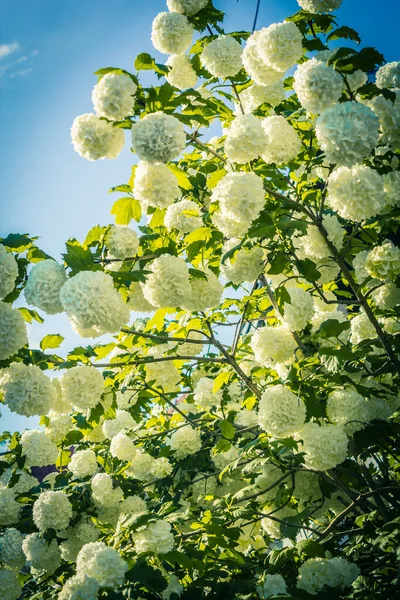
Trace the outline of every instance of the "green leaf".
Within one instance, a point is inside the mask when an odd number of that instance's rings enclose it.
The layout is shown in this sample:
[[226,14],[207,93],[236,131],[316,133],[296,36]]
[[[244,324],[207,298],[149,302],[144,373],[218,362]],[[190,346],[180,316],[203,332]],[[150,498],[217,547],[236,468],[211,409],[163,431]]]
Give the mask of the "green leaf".
[[213,189],[219,182],[227,173],[228,172],[224,169],[220,169],[215,171],[208,175],[207,180],[207,185],[208,189]]
[[314,262],[307,258],[303,260],[297,260],[296,265],[300,274],[309,282],[313,283],[319,279],[321,275],[316,266]]
[[153,214],[149,224],[151,228],[161,227],[164,226],[164,220],[166,212],[166,210],[164,209],[160,209],[158,208]]
[[340,322],[335,319],[328,319],[322,323],[317,333],[320,338],[325,339],[336,337],[337,339],[342,332],[350,329],[350,322],[348,321]]
[[202,228],[197,229],[188,235],[186,236],[185,240],[188,245],[199,240],[207,242],[211,239],[212,235],[212,231],[211,229],[206,227],[202,227]]
[[320,557],[323,558],[325,557],[325,550],[323,546],[315,541],[311,540],[303,540],[297,544],[297,547],[300,552],[310,558]]
[[229,421],[225,420],[221,420],[219,424],[221,431],[221,432],[225,439],[231,440],[234,438],[236,431],[232,424]]
[[77,430],[73,430],[68,433],[64,439],[63,444],[64,442],[64,446],[70,446],[75,444],[82,440],[83,436],[82,432]]
[[33,244],[32,239],[26,234],[9,234],[7,237],[1,240],[1,243],[5,246],[17,252],[23,252]]
[[189,179],[189,178],[184,171],[175,165],[173,164],[169,164],[167,165],[170,171],[176,176],[178,183],[179,187],[183,188],[181,189],[189,190],[193,187]]
[[45,350],[49,348],[58,348],[61,344],[63,342],[64,338],[62,335],[58,334],[48,334],[41,340],[40,345],[41,350]]
[[71,270],[71,276],[83,270],[97,270],[98,266],[94,262],[94,258],[92,253],[89,248],[80,244],[75,238],[71,238],[66,243],[67,252],[62,255],[66,264]]
[[267,273],[272,275],[279,274],[283,272],[287,262],[287,257],[285,253],[279,252],[275,257],[270,263],[270,267]]
[[228,383],[229,379],[230,379],[230,375],[229,371],[221,371],[214,380],[213,389],[212,388],[213,393],[216,393],[224,384]]
[[173,565],[177,564],[185,569],[191,569],[193,566],[191,559],[185,554],[176,550],[173,550],[164,555],[163,559]]
[[110,188],[109,193],[117,192],[130,193],[132,190],[131,186],[127,184],[123,184],[113,187]]
[[96,225],[90,229],[85,239],[85,245],[89,247],[93,245],[94,246],[101,242],[104,235],[107,229],[107,227],[101,227],[100,225]]
[[115,215],[115,220],[116,224],[121,225],[129,225],[130,221],[134,218],[138,223],[141,218],[141,206],[139,201],[128,196],[118,199],[113,205],[111,210],[111,214]]
[[329,41],[343,38],[352,40],[359,44],[361,41],[359,34],[355,30],[347,26],[343,26],[336,29],[330,33],[327,37],[327,41]]
[[26,322],[30,323],[34,320],[38,322],[39,323],[43,323],[44,319],[38,314],[36,310],[30,309],[23,307],[19,308],[18,309]]
[[203,271],[192,268],[189,268],[189,273],[191,276],[199,279],[208,280],[207,276]]
[[29,248],[29,249],[26,256],[29,261],[33,263],[36,263],[42,261],[42,260],[51,259],[52,257],[40,249],[36,246],[33,246]]
[[281,549],[274,549],[270,552],[269,557],[269,563],[277,569],[281,567],[291,560],[296,556],[297,550],[294,546]]
[[155,62],[154,58],[152,58],[150,54],[146,53],[140,53],[136,58],[134,64],[135,69],[140,70],[153,70],[154,68]]

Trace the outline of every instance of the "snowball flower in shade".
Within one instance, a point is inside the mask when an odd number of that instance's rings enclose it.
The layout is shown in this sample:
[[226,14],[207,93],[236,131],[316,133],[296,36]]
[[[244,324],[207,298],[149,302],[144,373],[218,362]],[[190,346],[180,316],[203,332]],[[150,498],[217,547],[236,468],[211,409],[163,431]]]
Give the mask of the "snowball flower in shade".
[[304,423],[306,415],[306,411],[305,406],[302,400],[283,385],[269,386],[262,396],[259,405],[258,418],[258,422],[261,428],[275,437],[286,437],[298,431]]
[[169,231],[176,229],[181,234],[187,234],[202,226],[202,220],[200,214],[200,207],[196,202],[189,200],[182,200],[182,201],[172,204],[167,209],[164,221],[165,225]]
[[305,452],[304,463],[307,468],[314,470],[327,470],[333,468],[344,461],[347,457],[348,439],[343,427],[336,425],[323,424],[321,427],[317,423],[307,422],[296,435],[297,439],[302,440],[299,444],[299,452]]
[[92,100],[96,114],[101,117],[105,117],[112,121],[118,121],[122,120],[126,117],[132,115],[133,111],[134,96],[137,90],[137,86],[130,76],[120,73],[110,72],[103,76],[94,87],[92,93]]
[[383,175],[384,183],[384,188],[386,196],[386,203],[391,207],[400,205],[400,171],[393,171]]
[[[394,91],[395,97],[394,102],[382,95],[376,96],[369,100],[363,100],[367,106],[371,108],[379,120],[382,133],[380,138],[380,142],[388,144],[392,148],[397,148],[400,141],[400,92],[398,90]],[[376,148],[376,155],[383,149],[381,148]]]
[[101,396],[103,392],[104,381],[101,372],[92,367],[86,366],[77,366],[65,371],[60,381],[63,395],[66,401],[75,408],[80,411],[85,411],[97,405],[101,400]]
[[117,409],[115,418],[104,421],[102,426],[103,432],[107,439],[111,439],[121,431],[124,429],[131,429],[136,426],[136,422],[128,411]]
[[369,275],[382,281],[395,280],[400,273],[400,249],[393,244],[390,240],[386,240],[383,244],[372,249],[368,254],[366,258],[365,269]]
[[299,29],[293,22],[285,22],[281,23],[275,23],[266,28],[261,29],[257,41],[261,58],[264,62],[274,69],[280,71],[285,71],[294,65],[301,57],[303,53],[303,48],[302,44],[303,38]]
[[33,533],[28,535],[24,538],[22,548],[28,562],[29,562],[30,566],[39,571],[45,571],[51,574],[57,569],[61,561],[61,555],[59,547],[56,540],[54,538],[49,544],[36,533]]
[[243,51],[242,58],[243,64],[247,72],[257,85],[269,86],[278,82],[284,76],[284,70],[274,68],[265,61],[264,53],[261,52],[260,43],[262,36],[262,31],[256,31],[246,40],[246,45]]
[[[35,477],[24,471],[17,469],[15,472],[15,481],[12,487],[13,492],[16,494],[21,494],[30,491],[34,487],[38,486],[39,482]],[[10,486],[10,480],[12,476],[12,469],[7,469],[3,474],[0,479],[0,483]]]
[[18,275],[18,264],[16,260],[12,254],[8,252],[4,246],[0,243],[0,299],[4,298],[13,291],[16,279]]
[[4,395],[4,403],[9,407],[11,411],[24,416],[46,415],[49,410],[54,397],[54,389],[49,378],[43,372],[38,366],[34,365],[27,366],[22,363],[12,363],[9,367],[1,372],[0,377],[0,388]]
[[368,156],[378,143],[379,135],[379,119],[369,107],[355,102],[343,102],[335,105],[325,110],[318,118],[316,122],[316,134],[319,145],[324,152],[329,163],[335,163],[339,165],[351,166],[356,164]]
[[342,218],[358,222],[371,218],[380,212],[385,205],[384,182],[382,177],[376,171],[365,165],[358,165],[351,167],[344,166],[337,169],[329,176],[328,183],[328,203]]
[[229,465],[234,462],[238,460],[239,456],[239,452],[235,446],[231,446],[231,448],[224,452],[213,454],[211,454],[211,458],[217,470],[222,470]]
[[67,579],[63,587],[58,596],[58,600],[97,600],[100,587],[98,581],[85,574],[80,575],[76,575]]
[[187,299],[191,294],[190,287],[188,266],[183,259],[167,254],[163,254],[152,262],[147,268],[152,271],[151,275],[147,276],[147,280],[143,287],[143,292],[145,299],[155,307],[160,308],[175,307],[183,305]]
[[194,400],[195,404],[202,408],[206,410],[211,408],[214,406],[220,406],[222,399],[222,391],[220,390],[213,392],[214,380],[208,377],[201,377],[197,383],[194,389]]
[[231,161],[241,164],[249,162],[260,155],[266,149],[267,141],[266,135],[262,126],[262,121],[253,115],[249,114],[236,117],[228,129],[225,144],[225,151],[227,158]]
[[20,513],[22,507],[15,499],[15,493],[12,488],[8,488],[1,484],[0,485],[0,526],[6,526],[11,525],[18,522]]
[[240,99],[244,112],[247,114],[252,112],[264,103],[267,103],[274,107],[282,103],[285,98],[285,92],[283,82],[280,80],[275,83],[270,85],[259,85],[254,83],[240,93]]
[[180,583],[178,578],[174,575],[172,573],[169,577],[169,580],[167,588],[162,592],[162,596],[163,600],[170,600],[170,599],[172,595],[176,595],[181,596],[182,592],[183,592],[183,588]]
[[211,270],[205,268],[204,272],[207,278],[205,279],[193,276],[190,279],[191,293],[182,305],[183,308],[190,311],[203,311],[214,308],[220,304],[223,291],[223,287],[218,278]]
[[255,356],[256,360],[263,365],[269,367],[274,367],[277,365],[287,365],[291,363],[295,360],[294,351],[298,347],[289,329],[285,324],[277,327],[265,326],[254,333],[250,344]]
[[9,569],[5,568],[0,568],[0,587],[2,595],[2,600],[18,600],[21,596],[22,591],[22,587],[18,580],[17,573]]
[[304,562],[299,569],[299,573],[297,587],[306,591],[310,594],[314,595],[325,586],[336,587],[342,590],[349,587],[360,574],[360,569],[354,564],[342,558],[336,557],[332,559],[316,558],[310,559]]
[[331,12],[338,9],[341,5],[343,0],[297,0],[300,7],[304,10],[308,12],[315,13],[322,13]]
[[284,315],[283,319],[286,324],[291,330],[296,331],[303,329],[312,319],[314,312],[314,305],[313,298],[310,293],[306,292],[304,289],[297,287],[289,288],[288,292],[290,296],[291,303],[284,303]]
[[354,389],[339,389],[331,393],[328,398],[327,405],[327,417],[332,423],[343,426],[346,433],[350,435],[364,428],[368,422],[374,418],[371,408],[371,404],[369,400],[364,398]]
[[74,427],[70,414],[61,414],[51,411],[49,411],[47,415],[49,422],[45,428],[45,432],[54,443],[59,444],[63,441],[65,437]]
[[346,74],[346,76],[347,82],[350,88],[353,92],[357,91],[360,87],[364,86],[368,81],[368,74],[360,70],[356,70],[355,72],[350,74]]
[[137,166],[135,173],[134,188],[135,199],[139,200],[142,206],[146,211],[149,205],[156,208],[165,208],[172,204],[181,194],[176,177],[166,165],[162,163],[148,163],[144,161],[140,161]]
[[155,307],[153,306],[144,298],[142,286],[139,282],[134,282],[130,284],[129,291],[128,306],[132,311],[139,312],[151,312],[155,310]]
[[85,449],[77,451],[73,454],[69,463],[68,464],[68,468],[73,474],[75,478],[79,479],[94,475],[96,473],[98,466],[95,452],[89,449]]
[[335,586],[342,590],[350,587],[357,578],[361,573],[360,569],[356,564],[349,561],[343,558],[339,557],[335,557],[329,560],[334,569],[336,576],[336,581]]
[[283,521],[283,523],[265,517],[261,520],[261,524],[262,528],[271,538],[276,539],[283,537],[281,527],[285,525],[285,519],[292,518],[297,516],[297,511],[290,507],[286,506],[276,511],[275,505],[264,508],[264,512],[267,513],[274,511],[273,516],[277,518],[281,521]]
[[78,554],[76,566],[78,576],[86,575],[92,578],[98,582],[100,586],[115,588],[123,584],[128,566],[115,549],[107,546],[104,542],[93,542],[84,545]]
[[95,115],[86,113],[75,118],[71,130],[72,143],[76,152],[81,156],[91,161],[95,161],[101,159],[115,159],[120,153],[125,143],[125,137],[124,132],[121,128],[115,127],[111,124]]
[[60,299],[60,291],[67,279],[67,276],[64,268],[54,260],[47,259],[35,264],[29,273],[27,282],[24,291],[25,298],[28,303],[42,310],[47,314],[56,314],[62,312],[63,308]]
[[121,516],[125,516],[129,517],[136,514],[145,513],[147,510],[147,505],[145,501],[136,495],[132,495],[123,500],[120,506],[120,512]]
[[129,461],[133,459],[136,452],[134,444],[131,438],[124,433],[124,431],[120,431],[119,433],[112,438],[110,446],[110,452],[112,456],[117,458],[123,461]]
[[301,150],[302,146],[301,140],[299,136],[290,124],[286,120],[283,116],[270,116],[262,120],[262,126],[266,135],[266,145],[261,157],[267,163],[275,163],[279,165],[295,159]]
[[353,345],[356,345],[363,341],[367,339],[375,339],[377,336],[377,334],[374,327],[367,316],[364,312],[360,312],[359,314],[352,318],[350,324],[351,328],[350,341]]
[[151,39],[154,47],[160,52],[164,54],[177,54],[184,53],[191,43],[194,31],[193,27],[185,16],[177,12],[161,12],[154,19],[152,25]]
[[294,495],[299,499],[302,504],[319,500],[322,498],[322,494],[319,482],[320,479],[318,474],[311,471],[297,471],[295,475],[295,488]]
[[167,0],[167,4],[168,8],[171,12],[176,12],[184,14],[188,16],[192,16],[196,14],[201,10],[208,4],[208,0]]
[[226,78],[235,76],[241,69],[243,65],[241,56],[242,56],[243,49],[239,42],[236,41],[234,37],[226,35],[222,35],[205,46],[200,58],[202,64],[204,68],[216,77]]
[[134,150],[141,160],[152,162],[158,162],[165,163],[179,156],[185,147],[186,143],[186,137],[182,123],[176,117],[160,112],[156,112],[147,115],[132,126],[132,141]]
[[264,579],[262,585],[257,588],[258,595],[261,600],[265,600],[272,596],[280,595],[281,594],[285,595],[287,592],[286,582],[282,576],[278,574],[267,574]]
[[197,452],[201,449],[201,439],[200,432],[190,426],[185,426],[172,433],[169,443],[171,450],[176,451],[174,455],[177,460],[181,460]]
[[49,529],[53,529],[59,531],[67,528],[72,517],[72,506],[66,493],[62,491],[45,491],[40,494],[38,499],[34,503],[32,512],[35,525],[41,531],[45,531]]
[[392,308],[399,304],[400,304],[400,290],[395,284],[390,282],[380,287],[372,292],[371,295],[375,303],[378,307],[382,309],[387,308]]
[[[310,258],[315,261],[317,259],[326,259],[322,262],[327,262],[330,252],[328,245],[316,226],[310,224],[307,228],[307,233],[303,236],[293,236],[292,240],[300,258]],[[345,230],[341,225],[336,215],[324,215],[322,219],[322,223],[326,230],[329,241],[339,250],[342,248]]]
[[105,473],[98,473],[93,478],[91,482],[92,499],[98,507],[110,508],[119,504],[123,496],[122,490],[118,487],[114,488],[111,476]]
[[[263,267],[263,257],[264,253],[263,249],[258,246],[251,248],[243,248],[239,250],[230,258],[223,263],[221,261],[221,272],[224,277],[235,285],[245,282],[251,282],[255,280],[261,272]],[[237,239],[233,239],[226,243],[223,248],[223,252],[222,256],[232,248],[241,242]]]
[[132,462],[131,466],[127,469],[126,473],[132,478],[141,481],[148,481],[155,478],[152,474],[153,469],[155,466],[156,459],[147,453],[138,451],[132,458]]
[[189,57],[185,54],[174,54],[169,57],[165,65],[171,68],[165,76],[168,82],[173,86],[181,90],[189,88],[193,88],[196,84],[198,77],[197,73],[193,67]]
[[136,232],[128,226],[118,225],[110,228],[106,236],[106,245],[112,256],[117,259],[125,259],[134,257],[137,253],[139,242]]
[[11,567],[19,569],[25,564],[25,556],[22,550],[23,535],[16,528],[6,528],[0,537],[0,560]]
[[341,75],[335,71],[332,67],[325,64],[321,61],[314,58],[297,67],[294,76],[294,82],[293,87],[298,97],[301,104],[308,113],[318,114],[337,102],[341,96],[343,85],[343,79]]
[[27,430],[22,434],[21,439],[22,452],[25,456],[27,465],[40,467],[55,464],[58,454],[58,450],[56,445],[45,433],[38,430]]
[[255,410],[242,409],[237,412],[234,420],[235,424],[241,427],[252,427],[257,425],[258,419],[257,414]]
[[383,66],[379,68],[376,74],[376,84],[378,88],[383,89],[385,88],[394,89],[400,88],[400,61],[394,62],[388,63]]
[[174,546],[174,537],[171,531],[171,526],[166,520],[158,520],[147,525],[147,528],[133,535],[134,539],[135,547],[137,553],[150,552],[157,554],[165,554],[171,551]]
[[0,301],[0,361],[6,360],[14,355],[28,343],[26,325],[21,313],[17,309],[13,309],[11,305]]
[[114,287],[113,280],[111,276],[99,271],[82,271],[68,280],[61,289],[60,298],[64,309],[68,316],[74,330],[83,337],[97,337],[106,333],[115,333],[128,322],[130,315],[130,310],[123,300],[121,295]]

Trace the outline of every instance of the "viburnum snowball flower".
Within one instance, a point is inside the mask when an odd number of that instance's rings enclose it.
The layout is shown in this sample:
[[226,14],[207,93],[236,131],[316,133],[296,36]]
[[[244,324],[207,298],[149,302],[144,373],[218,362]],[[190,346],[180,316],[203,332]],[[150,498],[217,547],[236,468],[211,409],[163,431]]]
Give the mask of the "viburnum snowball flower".
[[322,498],[322,494],[319,482],[320,479],[318,474],[312,471],[296,471],[295,478],[295,486],[294,495],[299,499],[302,504],[309,502],[317,501]]
[[152,25],[151,39],[154,47],[160,52],[164,54],[177,54],[184,53],[191,43],[194,31],[193,27],[185,16],[176,12],[161,12],[154,19]]
[[354,345],[358,344],[366,339],[375,339],[377,336],[376,330],[365,313],[363,311],[351,319],[350,325],[351,327],[350,342]]
[[208,377],[203,377],[198,380],[194,389],[194,398],[195,404],[206,410],[211,408],[214,406],[220,406],[222,399],[222,391],[220,390],[214,392],[213,389],[214,384],[214,380]]
[[48,573],[53,573],[58,567],[61,561],[61,555],[59,547],[56,540],[54,539],[48,544],[43,538],[39,537],[39,533],[33,533],[28,535],[24,538],[22,548],[28,562],[29,562],[30,566],[39,571],[45,571]]
[[332,423],[343,426],[346,433],[350,435],[364,428],[368,422],[374,418],[374,416],[369,399],[366,399],[362,396],[354,389],[339,389],[331,393],[328,398],[327,405],[327,416]]
[[379,68],[376,74],[376,84],[378,88],[382,89],[387,88],[392,89],[396,89],[400,88],[400,61],[395,61],[386,64]]
[[267,103],[274,107],[282,103],[286,96],[284,88],[283,81],[281,79],[275,83],[270,85],[260,85],[254,83],[240,93],[240,99],[244,112],[247,114],[251,113],[261,105]]
[[263,394],[259,403],[258,422],[261,428],[275,437],[286,437],[298,431],[304,423],[306,415],[306,409],[303,401],[287,388],[283,385],[269,386]]
[[214,454],[215,453],[211,453],[211,457],[216,469],[218,470],[222,470],[229,465],[234,462],[239,458],[239,452],[236,447],[232,446],[227,451]]
[[123,500],[120,506],[121,510],[121,515],[130,516],[141,513],[145,513],[147,510],[147,504],[143,499],[136,495],[132,495]]
[[212,191],[211,202],[219,202],[219,209],[213,216],[213,220],[217,227],[228,237],[240,237],[245,234],[251,224],[257,217],[263,208],[265,201],[265,197],[262,179],[253,173],[239,172],[241,173],[231,173],[222,178]]
[[382,309],[386,308],[392,308],[400,304],[400,289],[396,287],[394,283],[390,282],[380,287],[372,292],[371,295],[375,303],[378,307]]
[[86,575],[94,579],[103,587],[108,587],[115,588],[122,585],[125,578],[125,574],[128,569],[128,565],[114,548],[109,547],[103,542],[93,542],[84,545],[78,554],[76,566],[78,576]]
[[25,556],[22,550],[23,535],[16,528],[6,528],[0,537],[0,560],[4,563],[13,568],[20,569],[25,563]]
[[27,282],[24,291],[25,299],[29,304],[41,309],[47,314],[56,314],[62,312],[63,308],[60,299],[60,291],[67,279],[67,276],[64,267],[52,259],[47,259],[35,264],[29,273]]
[[120,128],[116,127],[94,114],[86,113],[75,118],[71,130],[72,143],[76,152],[84,158],[91,161],[95,161],[101,159],[115,159],[120,153],[125,143],[125,138],[124,131]]
[[63,491],[50,491],[43,491],[33,505],[32,511],[34,523],[41,532],[49,529],[53,529],[59,531],[67,528],[72,517],[72,506],[67,494]]
[[[251,282],[256,280],[263,268],[263,260],[264,252],[262,248],[258,246],[250,248],[245,247],[239,250],[230,258],[223,263],[221,261],[221,272],[224,277],[235,285],[245,282]],[[241,241],[237,239],[232,239],[224,245],[222,256]]]
[[106,333],[115,333],[129,321],[130,312],[121,295],[114,287],[112,276],[99,271],[82,271],[66,281],[60,292],[60,299],[64,309],[68,316],[74,330],[83,337],[97,337]]
[[353,92],[357,91],[360,87],[364,86],[368,81],[368,74],[360,70],[356,70],[355,72],[350,74],[346,74],[346,79],[348,84],[350,88]]
[[232,123],[227,131],[225,146],[225,151],[227,158],[231,161],[241,164],[247,163],[256,158],[265,150],[267,143],[266,135],[262,126],[262,121],[250,113],[245,115],[237,116]]
[[135,198],[140,201],[142,206],[146,211],[149,205],[156,208],[166,208],[174,202],[181,194],[176,177],[166,165],[162,163],[150,163],[143,161],[139,161],[135,172],[134,189]]
[[132,457],[132,463],[130,467],[126,470],[126,473],[130,478],[137,479],[141,481],[149,481],[155,478],[153,477],[152,471],[155,466],[156,459],[147,453],[139,451]]
[[110,452],[112,456],[117,458],[123,461],[129,461],[133,459],[136,451],[134,444],[131,438],[122,431],[121,431],[112,438],[110,446]]
[[111,72],[104,75],[93,88],[92,95],[92,100],[95,111],[98,116],[107,118],[112,121],[118,121],[122,120],[126,117],[132,115],[133,111],[134,96],[137,90],[137,85],[127,74]]
[[314,305],[313,298],[310,293],[299,287],[293,287],[288,290],[290,297],[291,303],[284,303],[284,315],[283,319],[286,324],[291,330],[296,331],[303,329],[312,319],[314,312]]
[[160,112],[156,112],[147,115],[132,126],[132,140],[134,150],[141,160],[153,163],[165,163],[177,157],[185,149],[186,137],[182,123],[174,116]]
[[13,291],[16,279],[18,275],[18,264],[13,254],[9,253],[4,246],[0,243],[0,299],[4,298]]
[[236,41],[234,37],[226,35],[222,35],[205,46],[200,58],[204,68],[216,77],[221,77],[226,78],[235,76],[241,69],[243,65],[241,56],[242,56],[243,49],[239,42]]
[[[295,247],[298,252],[299,258],[311,258],[312,260],[321,259],[326,259],[322,262],[327,262],[330,252],[326,242],[317,227],[310,224],[307,228],[307,233],[303,236],[293,236],[292,240]],[[336,215],[324,215],[322,219],[322,223],[326,230],[329,241],[339,250],[342,248],[345,234],[345,230],[341,225]]]
[[337,169],[329,176],[328,183],[328,203],[342,218],[358,222],[371,218],[380,212],[385,205],[384,182],[382,177],[376,171],[365,165],[358,165],[351,167],[344,166]]
[[10,569],[4,568],[0,568],[0,587],[2,596],[2,600],[17,600],[21,597],[22,587],[18,579],[16,572]]
[[301,57],[303,53],[303,48],[302,44],[303,38],[299,29],[293,22],[285,22],[281,23],[275,23],[266,28],[260,29],[258,40],[259,53],[263,61],[271,67],[279,71],[285,71],[294,65]]
[[106,238],[106,245],[112,256],[118,259],[127,259],[135,256],[139,246],[139,242],[137,234],[134,230],[127,226],[117,225],[118,226],[111,227],[107,233]]
[[355,102],[345,102],[336,104],[322,112],[316,122],[316,134],[319,145],[324,152],[329,163],[335,163],[339,165],[352,166],[360,162],[369,155],[378,143],[379,135],[379,119],[369,107]]
[[153,382],[153,386],[160,387],[167,393],[171,392],[178,391],[181,378],[181,374],[179,370],[172,360],[169,361],[148,363],[145,368],[146,372],[146,382]]
[[166,64],[170,69],[166,76],[167,81],[173,86],[181,90],[189,88],[193,88],[196,84],[198,77],[197,73],[193,67],[189,57],[185,54],[173,54],[167,60]]
[[155,310],[155,307],[150,304],[144,297],[143,292],[142,285],[138,282],[132,282],[129,288],[128,306],[132,311],[139,312],[151,312]]
[[297,157],[302,147],[301,139],[294,129],[286,120],[283,116],[273,115],[262,120],[262,126],[266,135],[266,145],[261,157],[267,163],[275,163],[279,165],[290,161]]
[[343,82],[343,77],[331,67],[314,58],[298,66],[295,72],[293,87],[298,97],[301,104],[308,113],[318,114],[334,104],[338,101],[342,94]]
[[101,400],[101,396],[103,392],[104,381],[101,372],[92,367],[86,366],[77,366],[65,371],[60,381],[63,395],[66,401],[79,411],[85,411],[97,405]]
[[400,171],[394,171],[383,175],[384,183],[384,188],[386,196],[386,203],[390,206],[399,206],[400,202]]
[[181,234],[185,234],[190,233],[196,229],[200,228],[202,225],[200,206],[195,202],[190,200],[181,200],[181,201],[170,205],[167,209],[164,220],[164,223],[168,230],[176,229]]
[[98,466],[95,452],[89,449],[86,449],[77,451],[73,454],[69,463],[68,464],[68,468],[73,474],[75,478],[80,479],[90,476],[94,475],[96,473]]
[[117,434],[124,429],[131,429],[136,426],[136,422],[128,411],[118,409],[116,412],[116,415],[114,419],[105,420],[103,423],[102,428],[104,434],[106,438],[111,440]]
[[11,525],[18,522],[21,508],[22,508],[20,504],[15,500],[15,494],[14,489],[6,487],[0,483],[0,526],[6,526]]
[[181,596],[182,592],[183,592],[183,588],[179,581],[178,577],[172,574],[170,574],[167,588],[162,592],[162,596],[163,600],[170,600],[170,599],[172,595],[176,595]]
[[100,507],[110,508],[119,504],[123,497],[123,493],[120,487],[114,488],[111,476],[105,473],[97,473],[91,481],[92,498],[96,505]]
[[281,595],[285,595],[287,592],[286,582],[282,576],[278,574],[266,574],[262,586],[257,587],[257,591],[260,599],[265,600],[272,596]]
[[339,557],[335,557],[330,559],[330,563],[334,568],[336,576],[336,580],[335,587],[339,587],[339,589],[345,589],[351,586],[352,584],[357,578],[361,573],[360,569],[356,564],[349,561],[343,558]]
[[255,356],[256,360],[263,365],[269,367],[274,367],[280,364],[286,365],[291,363],[295,360],[294,352],[296,349],[297,345],[289,329],[286,325],[281,325],[276,327],[267,326],[259,329],[254,333],[250,344]]
[[365,267],[368,254],[368,250],[364,250],[357,253],[354,258],[352,263],[354,271],[354,275],[356,280],[359,284],[363,284],[363,283],[369,276],[369,275]]
[[270,506],[264,508],[264,512],[268,513],[273,511],[273,516],[279,519],[279,521],[272,520],[267,517],[265,517],[260,521],[262,528],[271,538],[276,539],[283,537],[281,527],[285,525],[285,519],[292,518],[297,516],[297,511],[287,505],[277,511],[274,504]]
[[147,525],[147,528],[133,535],[136,553],[151,552],[158,554],[165,554],[171,551],[174,546],[174,537],[171,531],[171,526],[166,520],[158,520]]
[[152,271],[151,275],[147,276],[147,280],[143,287],[143,292],[145,299],[149,301],[153,306],[158,308],[177,307],[183,305],[188,297],[191,295],[189,279],[189,273],[188,266],[183,259],[167,254],[162,254],[151,263],[147,268]]
[[299,447],[299,451],[305,453],[304,461],[305,467],[314,470],[327,470],[333,468],[344,461],[347,457],[348,439],[343,427],[339,425],[334,425],[324,424],[320,427],[317,423],[307,422],[295,436],[300,440]]
[[58,596],[58,600],[97,600],[100,587],[98,581],[90,577],[86,573],[81,575],[76,575],[67,579],[63,586],[63,587]]
[[167,0],[167,4],[168,8],[171,12],[176,12],[184,14],[188,16],[192,16],[196,14],[201,10],[208,4],[208,0]]
[[27,430],[22,434],[21,438],[22,454],[25,455],[27,465],[32,466],[45,466],[55,464],[58,454],[58,450],[56,445],[45,433],[38,430]]
[[262,35],[262,31],[255,31],[247,40],[242,56],[243,64],[247,72],[257,85],[269,86],[278,82],[283,76],[285,70],[274,68],[264,60],[265,56],[261,53],[260,42]]
[[200,432],[190,426],[185,426],[173,432],[169,441],[169,445],[172,450],[175,451],[175,457],[177,460],[181,460],[199,451],[202,447]]
[[313,13],[320,13],[331,12],[338,9],[341,5],[343,0],[297,0],[300,7],[304,10]]
[[183,308],[190,311],[203,311],[214,308],[220,304],[223,291],[223,287],[217,276],[209,269],[202,270],[208,279],[199,278],[194,276],[190,278],[191,294],[186,299],[182,305]]
[[0,388],[4,395],[4,403],[9,407],[11,411],[24,416],[46,415],[49,410],[54,397],[54,389],[49,378],[43,372],[37,365],[26,365],[22,363],[13,363],[7,368],[0,372]]
[[400,249],[393,244],[390,240],[385,240],[381,245],[374,248],[369,252],[366,258],[365,269],[370,276],[383,281],[395,280],[400,273]]
[[45,428],[45,432],[53,442],[57,444],[61,444],[65,437],[74,427],[70,414],[63,414],[57,413],[51,410],[47,415],[49,422]]
[[297,583],[297,587],[306,591],[310,594],[314,595],[325,586],[336,587],[343,589],[349,587],[360,574],[360,569],[354,564],[342,558],[336,557],[332,559],[316,558],[310,559],[304,562],[299,569],[299,574]]
[[[15,494],[21,494],[25,493],[29,491],[34,487],[38,486],[39,482],[35,477],[24,471],[17,469],[15,472],[15,480],[11,488]],[[0,478],[0,484],[8,485],[10,488],[10,480],[14,472],[10,469],[7,469]]]
[[26,325],[21,313],[17,309],[13,309],[11,305],[0,301],[0,361],[8,359],[14,355],[28,343]]

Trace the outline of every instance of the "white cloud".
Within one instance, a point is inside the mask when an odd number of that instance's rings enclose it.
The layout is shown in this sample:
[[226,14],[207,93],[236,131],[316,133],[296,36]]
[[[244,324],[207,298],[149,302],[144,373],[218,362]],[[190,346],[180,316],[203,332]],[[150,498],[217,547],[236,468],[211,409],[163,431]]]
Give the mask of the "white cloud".
[[14,43],[6,44],[0,44],[0,59],[2,59],[14,53],[19,50],[20,50],[20,46],[18,42],[12,42]]

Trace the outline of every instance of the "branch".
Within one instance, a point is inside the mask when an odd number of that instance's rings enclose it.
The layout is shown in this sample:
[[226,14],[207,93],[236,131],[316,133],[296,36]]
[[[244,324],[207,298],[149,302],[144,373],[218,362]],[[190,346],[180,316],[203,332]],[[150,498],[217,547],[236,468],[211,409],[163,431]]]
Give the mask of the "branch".
[[172,341],[170,342],[189,343],[203,345],[210,345],[211,342],[206,334],[202,334],[208,339],[204,340],[191,339],[188,337],[190,334],[190,330],[186,338],[180,337],[169,337],[162,334],[158,335],[140,331],[123,328],[121,332],[138,336],[156,341],[167,342]]

